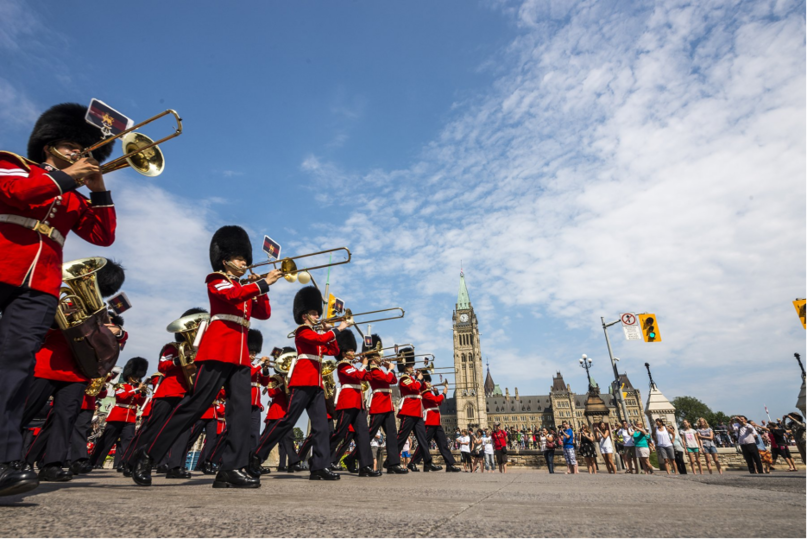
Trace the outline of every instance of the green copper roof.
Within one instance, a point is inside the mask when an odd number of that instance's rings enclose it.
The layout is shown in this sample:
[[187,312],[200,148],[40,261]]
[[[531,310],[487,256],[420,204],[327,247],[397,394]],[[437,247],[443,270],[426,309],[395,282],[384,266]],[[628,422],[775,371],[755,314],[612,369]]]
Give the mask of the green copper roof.
[[457,302],[457,308],[458,310],[470,308],[470,301],[468,292],[464,277],[464,273],[462,271],[460,274],[460,283]]

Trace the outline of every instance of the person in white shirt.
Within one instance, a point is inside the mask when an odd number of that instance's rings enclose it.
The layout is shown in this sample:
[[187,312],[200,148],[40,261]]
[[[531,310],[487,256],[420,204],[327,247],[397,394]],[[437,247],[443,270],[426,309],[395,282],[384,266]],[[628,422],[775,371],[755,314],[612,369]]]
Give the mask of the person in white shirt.
[[489,433],[485,428],[482,440],[484,448],[484,460],[485,470],[487,470],[491,473],[495,473],[496,469],[494,458],[494,450],[492,440]]
[[377,461],[378,463],[379,449],[380,445],[382,441],[380,432],[377,432],[374,437],[370,442],[371,451],[373,455],[374,462],[373,466],[373,470],[378,470]]
[[616,433],[622,438],[624,451],[622,456],[626,466],[625,473],[638,474],[639,470],[637,459],[636,460],[635,447],[633,437],[634,430],[629,424],[627,420],[622,422],[622,428]]
[[683,439],[687,451],[693,475],[695,474],[695,463],[697,462],[698,471],[702,476],[703,474],[702,466],[700,461],[701,443],[700,439],[697,436],[697,432],[692,428],[690,423],[686,420],[683,420],[682,427],[679,431]]
[[471,440],[467,430],[463,429],[461,435],[458,439],[460,446],[461,459],[463,466],[463,471],[468,472],[470,471],[471,462],[470,451],[470,442]]
[[762,463],[756,441],[759,436],[753,422],[748,420],[745,416],[734,416],[732,420],[733,429],[737,437],[738,444],[746,461],[750,474],[763,473]]
[[655,420],[654,435],[658,460],[660,466],[664,465],[667,475],[671,475],[671,468],[677,476],[677,470],[675,466],[675,453],[673,443],[674,432],[665,426],[663,419],[659,418]]
[[595,425],[594,430],[595,435],[599,443],[600,451],[609,473],[614,475],[616,472],[616,467],[614,461],[614,451],[610,428],[608,423],[602,420],[600,423]]

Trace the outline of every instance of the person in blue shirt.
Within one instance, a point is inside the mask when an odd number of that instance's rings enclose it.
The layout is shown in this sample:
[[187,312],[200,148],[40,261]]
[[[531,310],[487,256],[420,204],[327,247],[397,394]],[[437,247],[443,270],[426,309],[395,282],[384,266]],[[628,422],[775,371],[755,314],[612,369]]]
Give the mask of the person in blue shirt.
[[569,426],[568,422],[563,421],[560,433],[563,444],[564,457],[567,465],[567,470],[566,474],[578,474],[578,465],[576,459],[574,442],[575,442],[573,429]]

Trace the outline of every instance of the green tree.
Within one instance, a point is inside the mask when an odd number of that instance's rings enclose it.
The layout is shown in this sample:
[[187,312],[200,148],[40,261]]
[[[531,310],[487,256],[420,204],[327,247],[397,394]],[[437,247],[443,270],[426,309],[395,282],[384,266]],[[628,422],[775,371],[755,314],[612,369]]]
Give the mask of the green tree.
[[722,422],[728,425],[730,422],[730,416],[729,416],[721,411],[713,413],[711,418],[708,423],[713,427]]
[[676,398],[671,402],[675,409],[675,414],[676,420],[679,424],[685,419],[694,426],[698,418],[703,417],[711,423],[713,414],[710,408],[697,398],[686,396]]
[[305,437],[303,431],[299,428],[294,426],[293,430],[294,440],[298,442],[302,442],[303,441]]

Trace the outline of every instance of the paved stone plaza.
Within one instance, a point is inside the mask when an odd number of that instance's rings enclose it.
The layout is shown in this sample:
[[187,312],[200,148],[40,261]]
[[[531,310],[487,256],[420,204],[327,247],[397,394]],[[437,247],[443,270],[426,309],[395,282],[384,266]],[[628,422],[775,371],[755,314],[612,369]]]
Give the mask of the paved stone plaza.
[[732,471],[723,476],[602,476],[549,474],[530,470],[506,474],[422,473],[365,480],[345,473],[340,482],[309,482],[306,474],[273,474],[265,478],[261,490],[213,490],[211,477],[198,475],[190,481],[172,482],[158,476],[152,488],[140,488],[113,471],[103,470],[65,484],[45,484],[33,496],[0,498],[1,536],[39,537],[264,536],[410,537],[449,536],[609,536],[805,537],[805,473],[779,472],[765,477]]

